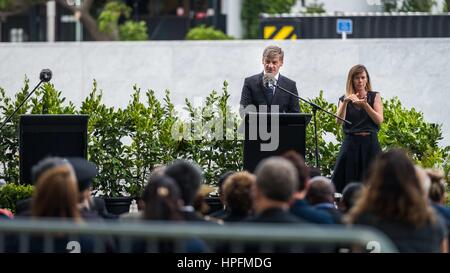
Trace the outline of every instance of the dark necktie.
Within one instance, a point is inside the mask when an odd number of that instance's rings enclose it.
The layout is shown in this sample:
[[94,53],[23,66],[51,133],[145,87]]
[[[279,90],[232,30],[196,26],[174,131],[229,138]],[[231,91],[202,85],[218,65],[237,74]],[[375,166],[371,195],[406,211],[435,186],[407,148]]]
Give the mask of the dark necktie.
[[266,96],[268,99],[270,105],[272,102],[273,97],[274,93],[273,95],[273,90],[270,86],[266,86],[265,88]]

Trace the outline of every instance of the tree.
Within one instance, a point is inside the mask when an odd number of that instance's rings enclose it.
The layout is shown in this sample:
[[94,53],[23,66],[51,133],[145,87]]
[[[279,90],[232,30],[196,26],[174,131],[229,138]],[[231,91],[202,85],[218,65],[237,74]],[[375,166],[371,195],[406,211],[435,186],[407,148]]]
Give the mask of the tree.
[[[92,13],[94,5],[105,1],[84,0],[82,6],[70,6],[66,0],[55,0],[59,5],[71,11],[79,19],[90,35],[92,39],[97,41],[118,40],[122,38],[119,34],[118,18],[122,15],[126,15],[125,19],[129,18],[130,11],[126,14],[122,14],[128,7],[120,1],[116,0],[107,0],[107,4],[103,7],[102,12],[99,17],[99,23],[103,22],[109,26],[102,29],[101,24],[97,23],[96,15]],[[4,21],[7,17],[25,12],[33,5],[46,3],[49,0],[0,0],[0,20]],[[128,32],[126,37],[130,37],[142,39],[147,38],[148,35],[142,35],[146,34],[147,28],[140,22],[132,22],[127,24],[127,30],[135,30],[140,33],[137,35],[130,35]],[[117,10],[113,9],[119,6],[119,16],[115,17]],[[129,25],[133,23],[137,25]],[[114,17],[107,17],[111,15]],[[126,24],[129,21],[125,21]]]
[[259,17],[261,13],[277,14],[278,13],[286,13],[290,12],[291,8],[295,4],[296,0],[244,0],[242,5],[242,9],[241,16],[244,26],[245,32],[245,37],[251,39],[255,39],[258,37],[259,23]]
[[320,3],[315,0],[314,2],[306,6],[306,12],[309,13],[323,13],[325,12],[324,5],[323,3]]
[[[132,9],[122,2],[118,1],[112,1],[107,3],[102,11],[99,16],[98,20],[98,24],[100,31],[109,35],[115,40],[148,40],[148,34],[147,27],[144,21],[137,22],[129,20],[132,10]],[[119,26],[119,20],[126,21],[121,25]]]
[[435,0],[406,0],[405,2],[404,0],[402,7],[400,11],[411,12],[431,12],[432,7],[436,4]]
[[394,12],[398,10],[397,5],[397,0],[382,0],[383,7],[385,12]]

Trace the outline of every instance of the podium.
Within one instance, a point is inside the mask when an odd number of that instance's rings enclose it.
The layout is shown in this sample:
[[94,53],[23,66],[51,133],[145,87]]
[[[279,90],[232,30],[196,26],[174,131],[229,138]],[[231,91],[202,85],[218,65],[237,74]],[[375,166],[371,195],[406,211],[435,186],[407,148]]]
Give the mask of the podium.
[[[281,155],[289,150],[293,150],[305,157],[306,143],[306,127],[311,119],[312,114],[296,113],[255,113],[251,112],[246,114],[244,119],[245,125],[244,154],[244,169],[253,173],[256,167],[260,161],[268,157]],[[277,134],[278,131],[278,141],[276,141]]]
[[88,115],[21,115],[19,122],[19,157],[20,183],[25,184],[31,184],[35,181],[31,181],[31,168],[42,159],[49,156],[70,157],[80,157],[87,158],[87,145],[88,141],[87,137]]

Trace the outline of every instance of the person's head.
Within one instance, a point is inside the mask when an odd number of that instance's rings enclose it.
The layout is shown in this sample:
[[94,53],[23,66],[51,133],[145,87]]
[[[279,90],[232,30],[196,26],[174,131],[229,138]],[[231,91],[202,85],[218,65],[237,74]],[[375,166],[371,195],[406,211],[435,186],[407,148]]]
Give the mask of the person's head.
[[90,189],[92,185],[92,179],[98,174],[97,167],[94,163],[80,157],[69,157],[65,158],[57,157],[48,157],[43,159],[33,166],[31,171],[31,175],[33,183],[35,183],[41,174],[47,170],[57,166],[65,164],[69,164],[72,166],[77,182],[77,186],[80,193],[80,197],[81,199],[86,192],[90,194]]
[[224,183],[223,188],[224,204],[233,212],[237,212],[243,214],[248,214],[252,210],[253,204],[251,193],[256,182],[256,177],[248,172],[244,171],[235,173],[229,176]]
[[343,190],[342,197],[342,199],[339,205],[340,209],[344,212],[348,212],[354,205],[359,196],[360,193],[364,186],[362,183],[354,182],[347,184]]
[[399,221],[417,226],[419,226],[435,220],[434,214],[429,207],[427,201],[424,197],[424,189],[416,174],[414,165],[403,150],[393,149],[378,156],[372,166],[371,175],[366,182],[366,186],[362,191],[360,197],[351,211],[347,220],[351,222],[355,221],[361,215],[365,213],[369,213],[381,219],[386,219]]
[[164,174],[174,179],[181,191],[182,199],[185,206],[191,205],[200,187],[202,180],[202,172],[200,168],[196,164],[183,160],[178,160],[167,166]]
[[361,90],[371,91],[372,89],[370,78],[369,74],[365,66],[361,65],[355,65],[349,70],[346,86],[346,94],[347,96],[352,94],[356,94],[357,90],[363,89]]
[[152,169],[148,177],[148,181],[150,181],[155,177],[164,175],[164,174],[166,167],[165,165],[161,164],[156,164]]
[[334,185],[331,180],[325,177],[321,176],[316,176],[309,181],[309,188],[305,198],[310,205],[314,205],[322,203],[329,203],[334,204],[334,197],[335,189]]
[[145,208],[145,204],[143,200],[143,192],[149,183],[150,183],[155,179],[160,176],[163,176],[165,171],[166,166],[162,164],[156,164],[151,170],[151,171],[148,176],[146,184],[144,187],[144,188],[140,193],[141,198],[139,199],[137,204],[139,210],[144,210]]
[[255,208],[257,211],[261,201],[281,204],[289,202],[291,198],[298,186],[297,177],[298,175],[296,170],[292,163],[281,157],[270,157],[260,162],[255,171],[256,177],[256,185],[254,195]]
[[179,209],[182,205],[180,189],[172,178],[162,175],[164,176],[156,176],[147,183],[142,194],[142,200],[145,204],[144,209],[143,218],[149,220],[180,220],[183,218],[179,212]]
[[[61,160],[58,164],[45,170],[40,172],[35,183],[36,188],[32,200],[32,216],[39,217],[73,218],[77,220],[81,218],[77,207],[79,194],[77,182],[74,171],[72,167],[67,160]],[[56,158],[53,163],[56,163]]]
[[431,183],[429,191],[429,197],[432,201],[432,202],[440,204],[445,205],[447,196],[446,189],[447,186],[444,178],[444,174],[442,171],[438,170],[431,169],[427,169],[425,170],[431,181]]
[[283,64],[284,54],[283,50],[280,47],[271,45],[271,46],[266,47],[263,53],[262,63],[263,63],[265,73],[276,75],[279,71]]
[[235,171],[227,171],[219,177],[218,184],[218,195],[221,201],[222,203],[223,201],[223,190],[224,182],[225,182],[227,178],[236,173]]
[[198,190],[193,202],[192,205],[193,206],[195,211],[200,215],[207,215],[210,210],[210,207],[207,201],[207,199],[214,190],[214,188],[208,185],[202,184],[199,190]]
[[309,179],[309,170],[307,166],[306,167],[305,162],[302,156],[298,153],[292,150],[283,154],[282,157],[288,160],[293,164],[297,171],[298,177],[297,182],[298,180],[298,186],[297,191],[300,192],[306,190],[307,183]]
[[422,187],[424,199],[428,200],[429,191],[431,186],[431,180],[423,168],[417,165],[415,167],[416,175]]
[[322,172],[321,172],[320,168],[313,166],[308,166],[309,176],[311,178],[313,178],[317,176],[322,176]]
[[79,198],[79,203],[83,202],[90,199],[91,195],[91,190],[93,179],[98,173],[97,168],[95,164],[83,158],[77,157],[69,157],[65,159],[67,159],[73,168],[75,173],[76,178],[78,182]]
[[36,165],[32,166],[31,171],[31,175],[32,183],[36,184],[37,181],[41,174],[50,169],[59,166],[69,164],[71,163],[66,159],[59,157],[46,157],[38,162]]

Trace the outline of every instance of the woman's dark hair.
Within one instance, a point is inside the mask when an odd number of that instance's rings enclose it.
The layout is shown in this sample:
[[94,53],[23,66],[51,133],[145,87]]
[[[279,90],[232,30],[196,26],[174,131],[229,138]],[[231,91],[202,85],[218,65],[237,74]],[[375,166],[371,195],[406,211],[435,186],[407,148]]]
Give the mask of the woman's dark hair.
[[368,179],[366,187],[363,190],[360,197],[354,207],[349,213],[348,222],[353,223],[363,214],[368,213],[380,219],[396,220],[419,227],[425,224],[435,222],[436,218],[424,195],[424,190],[416,174],[415,167],[404,151],[398,149],[394,149],[379,155],[372,166],[371,175]]
[[165,176],[155,176],[149,181],[145,187],[142,196],[142,200],[145,204],[145,206],[143,218],[147,220],[182,220],[182,216],[179,210],[181,198],[180,191],[176,183],[172,178]]
[[192,162],[187,161],[183,160],[177,160],[171,164],[167,166],[164,173],[166,176],[171,177],[175,181],[179,188],[181,192],[181,196],[183,200],[185,206],[191,205],[200,187],[203,177],[202,171],[198,165]]
[[344,204],[346,212],[350,210],[354,205],[358,198],[364,186],[362,183],[357,182],[354,182],[347,184],[345,188],[343,189],[342,198],[342,203]]

